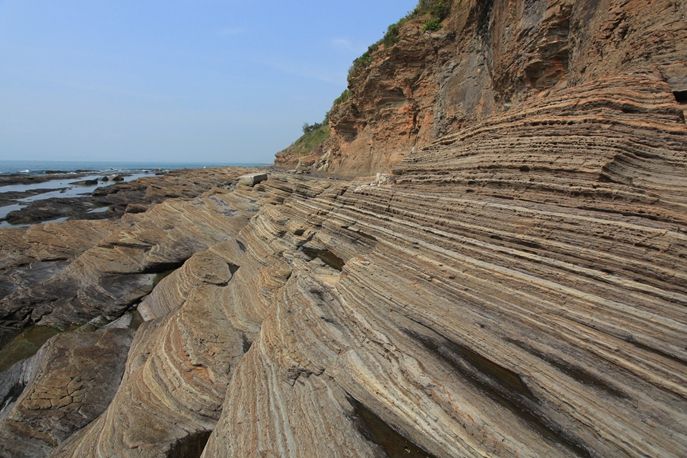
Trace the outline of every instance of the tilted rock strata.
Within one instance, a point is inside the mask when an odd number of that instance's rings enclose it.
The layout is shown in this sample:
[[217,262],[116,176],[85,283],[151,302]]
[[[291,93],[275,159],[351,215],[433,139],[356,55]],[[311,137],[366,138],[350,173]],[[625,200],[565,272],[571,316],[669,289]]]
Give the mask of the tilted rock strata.
[[[678,455],[686,446],[685,414],[687,407],[684,337],[687,330],[685,278],[685,197],[678,187],[663,186],[656,179],[634,180],[608,179],[601,162],[586,172],[582,162],[562,163],[560,172],[536,173],[536,155],[523,172],[516,147],[493,147],[494,160],[502,166],[499,182],[467,183],[480,167],[448,167],[456,161],[470,161],[461,143],[449,138],[420,153],[429,157],[421,163],[410,158],[395,171],[394,185],[272,175],[266,183],[213,195],[222,202],[247,202],[240,226],[235,214],[196,200],[205,217],[178,217],[178,228],[196,235],[210,223],[224,235],[160,282],[143,303],[157,304],[137,333],[119,390],[104,415],[64,442],[56,456],[174,456],[182,450],[204,450],[204,456],[393,456],[398,449],[411,456],[555,456]],[[644,113],[644,124],[677,136],[656,148],[655,160],[614,176],[652,176],[635,170],[661,170],[663,160],[672,164],[673,181],[686,174],[684,156],[679,155],[685,129],[672,106]],[[136,247],[148,236],[146,218],[160,220],[155,209],[139,216],[135,226],[117,237]],[[123,267],[139,265],[109,243],[110,262]],[[556,148],[570,149],[580,140],[561,136]],[[474,164],[490,163],[487,155],[472,147]],[[557,129],[555,122],[536,129],[540,136]],[[628,214],[627,199],[634,199],[636,211]],[[433,171],[430,158],[446,163]]]
[[137,310],[146,322],[164,316],[180,307],[187,298],[190,291],[197,287],[206,283],[219,286],[224,285],[231,279],[232,274],[229,265],[226,261],[208,252],[202,252],[193,255],[183,266],[161,280],[160,284],[137,306]]
[[[418,51],[416,58],[434,60],[446,71],[438,81],[436,68],[419,61],[400,68],[419,48],[419,24],[410,21],[390,55],[377,54],[362,90],[331,116],[334,129],[374,146],[383,138],[392,147],[369,156],[363,148],[329,156],[328,170],[358,173],[396,164],[391,173],[373,180],[344,180],[274,173],[264,182],[212,190],[197,198],[170,200],[116,222],[109,233],[96,226],[49,225],[56,235],[73,227],[91,234],[82,248],[69,239],[59,248],[28,241],[29,231],[1,233],[11,243],[4,269],[17,273],[0,304],[14,323],[66,324],[100,317],[110,320],[138,305],[146,322],[137,330],[116,395],[103,414],[58,445],[55,456],[239,456],[439,456],[681,456],[687,445],[687,139],[683,100],[684,7],[671,1],[496,2],[460,1],[461,15],[452,15],[442,32],[422,38],[444,40],[435,55]],[[408,87],[422,86],[429,97],[440,80],[439,104],[422,98],[420,114],[436,119],[397,143],[390,139],[404,123],[386,116],[407,109],[408,93],[374,76],[408,74]],[[66,254],[48,274],[33,273],[24,266],[48,261],[62,249]],[[379,113],[378,123],[344,117],[362,99],[366,113]],[[411,145],[421,135],[427,146],[396,155],[393,145]],[[27,288],[32,274],[40,277],[44,286]],[[447,50],[453,42],[462,45],[460,57]]]
[[[8,273],[9,281],[1,282],[0,315],[3,325],[17,330],[35,323],[64,327],[72,323],[82,323],[98,316],[116,318],[150,292],[158,275],[179,266],[196,252],[227,238],[247,221],[251,211],[256,209],[254,200],[240,197],[238,193],[229,195],[224,199],[216,196],[221,189],[217,188],[196,199],[170,199],[152,208],[145,214],[129,214],[114,222],[97,222],[77,221],[0,231],[3,249],[8,255],[2,267]],[[229,169],[222,176],[229,180],[241,174],[239,169]],[[189,220],[198,221],[187,228],[181,222]],[[8,331],[8,338],[15,334]]]
[[128,349],[134,332],[126,327],[110,327],[92,331],[86,329],[61,334],[52,338],[31,358],[2,373],[0,380],[0,389],[4,399],[0,415],[0,456],[17,458],[49,456],[54,448],[77,431],[91,422],[107,408],[120,382]]
[[666,83],[684,110],[687,98],[687,7],[683,1],[669,0],[531,0],[453,0],[450,14],[437,32],[422,31],[427,16],[421,15],[401,23],[396,43],[381,44],[370,54],[369,63],[349,75],[348,97],[333,107],[328,117],[330,138],[307,158],[294,155],[288,149],[277,155],[275,166],[294,169],[300,160],[313,165],[309,169],[348,176],[387,171],[414,149],[426,146],[445,135],[519,108],[523,104],[548,96],[548,91],[593,82],[600,78],[638,72],[653,73]]
[[[339,431],[354,430],[358,423],[348,398],[356,400],[417,445],[437,456],[518,455],[677,455],[684,447],[685,379],[685,319],[684,262],[685,245],[673,228],[685,225],[685,217],[653,205],[668,221],[617,216],[612,207],[572,211],[564,205],[513,199],[513,191],[501,191],[507,201],[463,192],[462,198],[431,187],[399,185],[391,187],[360,187],[357,192],[331,192],[335,199],[288,200],[272,234],[264,237],[290,239],[284,225],[308,221],[317,229],[318,254],[310,264],[296,266],[272,315],[263,324],[260,336],[241,363],[229,387],[221,421],[211,436],[204,456],[244,456],[256,450],[275,456],[345,456],[346,442],[332,433],[332,451],[318,437],[335,423]],[[242,373],[244,363],[260,375],[261,390]],[[362,456],[370,445],[363,436],[356,438]],[[630,248],[642,243],[642,256],[633,259]],[[344,436],[356,443],[354,432]],[[594,255],[595,265],[584,259]],[[328,269],[327,275],[311,271]]]
[[[186,440],[211,431],[218,418],[230,371],[243,352],[244,343],[241,333],[233,330],[220,307],[223,286],[206,282],[189,289],[183,302],[176,310],[160,318],[143,323],[137,333],[128,357],[125,373],[118,391],[106,412],[97,420],[75,435],[56,452],[53,456],[166,456]],[[169,283],[162,283],[157,286],[163,289],[174,287]]]
[[[554,456],[677,455],[685,446],[685,334],[684,241],[678,228],[685,226],[684,195],[671,189],[662,194],[652,180],[632,185],[605,179],[603,174],[561,174],[559,182],[589,184],[593,209],[578,196],[560,199],[549,174],[533,175],[526,180],[534,191],[523,192],[517,179],[525,172],[514,166],[500,185],[465,188],[410,161],[396,171],[396,184],[384,186],[289,177],[273,177],[254,193],[263,207],[234,238],[210,247],[211,253],[238,267],[226,286],[211,286],[223,292],[201,301],[228,321],[221,326],[227,336],[240,331],[251,344],[245,356],[226,356],[219,361],[233,361],[219,421],[205,448],[204,456],[372,456],[392,450],[390,442],[406,440],[404,448],[426,456]],[[107,412],[128,412],[132,420],[95,423],[70,441],[72,457],[94,446],[129,449],[136,443],[117,432],[121,424],[151,424],[150,416],[175,418],[170,410],[149,402],[144,414],[127,407],[141,402],[116,398]],[[623,194],[649,195],[644,214],[625,215]],[[194,402],[167,389],[146,387],[142,400],[154,393],[176,406]],[[459,160],[463,153],[448,140],[422,154]],[[167,437],[164,443],[214,428],[188,420],[184,433]],[[171,314],[156,326],[173,334]],[[161,377],[171,369],[150,364],[150,373]],[[120,387],[120,394],[136,385],[131,374]],[[518,151],[493,149],[505,161]],[[677,155],[676,177],[686,172]],[[145,450],[156,457],[164,448]],[[193,319],[208,313],[206,308],[193,314]],[[178,358],[175,367],[190,367]],[[686,129],[673,119],[677,131]]]
[[44,298],[33,300],[37,292],[33,289],[60,273],[78,256],[95,245],[117,227],[116,223],[108,221],[75,221],[62,224],[53,223],[33,226],[25,229],[0,229],[0,246],[2,250],[0,261],[0,344],[4,345],[22,329],[33,324],[31,313],[36,304],[42,302]]

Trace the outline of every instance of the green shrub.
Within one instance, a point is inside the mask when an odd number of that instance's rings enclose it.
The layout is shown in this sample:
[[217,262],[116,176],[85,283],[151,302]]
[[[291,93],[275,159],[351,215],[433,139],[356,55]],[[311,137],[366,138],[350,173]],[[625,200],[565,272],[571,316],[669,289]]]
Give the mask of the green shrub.
[[430,18],[424,23],[423,28],[424,31],[435,31],[441,29],[441,23],[450,15],[451,9],[451,0],[420,0],[418,7],[416,9],[415,14],[429,14]]
[[354,77],[367,68],[372,63],[373,59],[372,55],[382,43],[386,49],[396,44],[400,37],[400,29],[403,24],[409,20],[422,15],[427,15],[429,16],[423,26],[423,31],[435,31],[441,29],[441,23],[450,15],[452,0],[419,0],[417,7],[396,23],[389,26],[385,34],[381,40],[369,47],[367,51],[361,56],[355,59],[349,71],[348,77],[349,81]]
[[316,123],[310,124],[306,123],[305,122],[302,129],[303,133],[304,134],[308,134],[322,127],[323,123]]
[[345,102],[350,98],[351,94],[350,90],[347,87],[340,95],[340,96],[335,99],[332,105],[332,109],[340,104]]
[[292,145],[289,148],[290,151],[299,156],[310,154],[314,150],[322,145],[329,137],[330,133],[329,126],[325,123],[316,123],[311,125],[305,122],[303,129],[304,134]]
[[428,31],[436,31],[440,29],[441,27],[441,22],[435,18],[431,18],[426,21],[423,26],[423,31],[427,32]]
[[370,46],[364,54],[359,57],[355,59],[349,71],[349,80],[359,72],[365,69],[371,64],[373,59],[372,54],[378,48],[380,41]]
[[440,22],[444,20],[449,16],[451,9],[451,5],[450,0],[437,0],[433,2],[433,3],[430,9],[432,16]]
[[396,23],[389,26],[382,40],[385,46],[388,47],[392,46],[398,42],[399,36],[400,24],[400,20],[399,23]]

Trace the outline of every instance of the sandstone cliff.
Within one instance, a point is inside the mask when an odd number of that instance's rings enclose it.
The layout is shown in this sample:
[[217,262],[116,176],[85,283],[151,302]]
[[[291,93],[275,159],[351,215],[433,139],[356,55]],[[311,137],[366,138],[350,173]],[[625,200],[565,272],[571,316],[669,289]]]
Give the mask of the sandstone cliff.
[[[456,2],[443,22],[433,24],[435,9],[401,23],[390,45],[373,51],[350,91],[329,115],[332,150],[315,159],[325,172],[355,174],[387,169],[392,173],[376,178],[339,178],[275,172],[265,181],[238,179],[239,170],[219,171],[200,195],[180,195],[114,221],[74,221],[0,231],[0,318],[4,350],[38,325],[59,329],[35,355],[17,359],[0,373],[0,456],[113,457],[532,457],[683,456],[687,446],[687,130],[684,113],[685,54],[678,39],[685,31],[685,3],[662,1],[466,1]],[[385,91],[401,73],[411,79],[402,97]],[[419,127],[412,135],[402,120],[413,118]],[[402,118],[415,105],[423,115]]]
[[[598,78],[631,74],[650,74],[667,83],[665,90],[683,104],[687,102],[687,4],[682,0],[452,0],[421,1],[417,11],[389,29],[386,37],[355,62],[350,72],[347,92],[334,105],[327,118],[329,137],[307,152],[292,147],[277,155],[276,164],[284,168],[301,168],[349,176],[389,170],[410,152],[426,145],[446,134],[475,125],[491,117],[518,111],[528,102],[547,97],[550,91],[595,82]],[[440,23],[434,23],[432,8],[444,4],[451,8]]]

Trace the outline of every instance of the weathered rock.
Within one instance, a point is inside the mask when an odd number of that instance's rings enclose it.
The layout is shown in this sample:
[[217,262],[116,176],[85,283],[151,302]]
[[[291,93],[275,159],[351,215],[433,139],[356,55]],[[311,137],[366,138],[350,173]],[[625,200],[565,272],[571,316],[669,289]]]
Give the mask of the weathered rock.
[[[148,307],[147,321],[139,328],[130,352],[124,377],[115,397],[104,415],[74,436],[52,456],[88,456],[96,449],[101,456],[171,456],[175,449],[209,434],[219,416],[230,371],[244,351],[243,337],[241,333],[233,329],[221,305],[230,275],[226,261],[210,253],[201,253],[191,258],[178,272],[193,277],[186,279],[185,287],[177,288],[174,273],[159,283],[149,299],[158,307]],[[223,267],[214,272],[209,270],[197,271],[210,267]],[[208,261],[210,266],[203,266],[203,261]]]
[[347,96],[334,105],[328,117],[330,137],[305,157],[295,155],[288,149],[278,155],[274,164],[284,169],[292,169],[302,160],[306,160],[311,170],[349,176],[387,171],[402,160],[410,150],[426,146],[444,135],[516,109],[522,104],[547,96],[547,91],[594,82],[599,78],[637,73],[654,74],[667,84],[667,93],[684,100],[687,83],[687,24],[684,1],[670,0],[516,0],[452,0],[451,12],[437,32],[423,31],[429,13],[418,14],[399,24],[397,39],[381,43],[353,68],[349,76]]
[[100,180],[96,179],[88,179],[86,180],[81,180],[70,183],[70,184],[80,186],[93,186],[98,184]]
[[49,340],[36,355],[0,374],[0,393],[3,397],[0,413],[0,457],[34,457],[49,456],[52,449],[74,433],[91,422],[105,410],[113,396],[121,379],[128,349],[133,335],[132,330],[108,328],[94,331],[76,331],[58,335]]
[[[83,323],[99,315],[115,319],[152,290],[157,275],[181,265],[196,252],[227,238],[244,224],[256,208],[254,198],[244,198],[236,194],[220,197],[210,188],[206,196],[191,200],[170,199],[142,214],[128,214],[116,222],[74,221],[62,225],[49,224],[22,229],[0,230],[3,252],[0,268],[7,273],[8,282],[0,281],[0,343],[10,338],[23,327],[38,323],[62,327],[75,323]],[[208,170],[208,177],[196,179],[200,183],[226,182],[242,173],[236,169]],[[195,217],[200,223],[188,228],[179,222]],[[179,173],[174,180],[181,181],[183,174]],[[197,170],[186,178],[198,176]],[[153,191],[160,196],[164,189]]]
[[250,174],[243,175],[238,178],[238,183],[249,186],[253,186],[264,181],[268,178],[268,173],[254,173]]
[[[82,456],[95,448],[105,456],[118,449],[125,455],[162,456],[180,447],[200,446],[211,431],[203,456],[374,456],[400,449],[421,456],[465,456],[676,455],[685,447],[684,347],[685,268],[680,261],[687,246],[674,228],[687,222],[684,196],[668,188],[658,192],[654,180],[629,185],[604,179],[602,174],[534,174],[526,180],[531,192],[523,192],[517,179],[524,171],[511,166],[500,185],[476,187],[422,168],[411,158],[396,170],[396,183],[374,186],[284,176],[271,178],[262,191],[252,190],[263,207],[235,237],[212,246],[209,265],[222,259],[238,268],[225,286],[226,273],[186,289],[164,279],[150,298],[170,303],[170,308],[143,325],[130,355],[126,377],[107,414],[64,444],[57,456]],[[554,175],[588,187],[587,195],[594,208],[576,208],[549,182]],[[211,374],[224,373],[216,365],[230,360],[231,374],[208,386],[205,377],[161,383],[174,374],[197,374],[188,358],[196,357]],[[463,142],[450,143],[421,152],[446,161],[464,160]],[[632,216],[623,216],[624,195],[643,194],[653,197]],[[516,152],[509,146],[492,149],[502,163]],[[647,113],[670,133],[671,118]],[[687,170],[681,161],[673,173],[684,174]],[[200,398],[209,403],[194,409]],[[199,335],[197,343],[185,336]]]
[[59,171],[53,170],[55,171],[46,171],[41,174],[13,173],[5,174],[0,174],[0,186],[14,185],[19,184],[33,184],[40,183],[52,180],[65,179],[73,179],[82,177],[88,175],[89,171],[77,171],[73,172]]
[[[112,185],[98,188],[90,195],[70,198],[56,197],[34,201],[20,209],[10,212],[6,218],[9,223],[17,225],[31,224],[64,218],[72,220],[79,219],[108,219],[117,218],[126,213],[141,213],[153,205],[172,198],[189,198],[196,197],[215,187],[222,187],[234,181],[239,173],[244,173],[245,169],[222,168],[220,169],[176,170],[161,174],[148,176],[124,183],[121,179]],[[89,184],[98,184],[97,180],[87,180],[76,183]]]
[[[60,438],[53,456],[199,456],[209,457],[488,456],[681,456],[687,448],[687,135],[682,98],[684,9],[671,1],[474,1],[460,2],[442,32],[422,34],[416,21],[404,23],[398,44],[373,56],[370,72],[356,73],[353,97],[331,115],[335,135],[346,136],[350,149],[326,157],[329,171],[368,172],[394,164],[391,176],[347,180],[274,173],[261,185],[215,188],[200,196],[167,200],[143,213],[126,215],[107,230],[91,222],[69,222],[40,229],[0,231],[3,255],[0,266],[14,277],[1,286],[3,321],[20,326],[111,320],[138,304],[144,318],[128,354],[124,376],[105,412],[82,429]],[[394,148],[422,137],[427,145],[399,153]],[[377,148],[372,155],[354,145],[365,137]],[[60,264],[35,271],[31,266],[58,259]],[[47,409],[46,418],[62,407],[59,399]],[[397,75],[403,75],[407,94],[395,85]],[[419,111],[407,106],[418,93]],[[86,242],[79,246],[76,231],[83,231]],[[0,434],[12,433],[0,422]]]
[[147,321],[162,317],[180,307],[186,299],[190,291],[196,287],[205,283],[221,286],[227,284],[232,275],[228,263],[223,259],[209,252],[204,252],[193,255],[183,266],[161,280],[157,287],[151,294],[147,296],[137,308],[143,319]]

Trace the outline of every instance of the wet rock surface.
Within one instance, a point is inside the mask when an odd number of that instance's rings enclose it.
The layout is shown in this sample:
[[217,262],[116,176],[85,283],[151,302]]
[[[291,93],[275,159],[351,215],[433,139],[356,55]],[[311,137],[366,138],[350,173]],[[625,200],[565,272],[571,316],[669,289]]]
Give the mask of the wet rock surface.
[[[227,184],[227,177],[222,171],[210,169],[201,171],[193,170],[176,170],[157,175],[146,176],[129,182],[122,182],[127,175],[119,175],[109,178],[105,183],[98,180],[86,180],[71,182],[74,186],[94,186],[102,183],[101,187],[96,188],[91,194],[73,197],[58,196],[29,202],[19,209],[9,212],[5,218],[8,223],[15,225],[26,225],[56,220],[73,219],[107,219],[118,218],[129,212],[142,212],[150,206],[166,199],[197,196],[215,186],[221,187]],[[7,203],[17,203],[19,198],[37,195],[37,191],[27,191],[17,195],[6,195]],[[40,190],[45,192],[50,190]]]
[[[188,208],[193,210],[186,216],[190,217],[197,205],[178,196],[213,192],[229,185],[245,170],[227,169],[181,172],[151,178],[144,184],[134,182],[122,184],[132,192],[109,190],[115,197],[111,200],[124,209],[137,204],[136,211],[119,219],[94,221],[78,220],[62,224],[50,223],[22,228],[0,230],[0,239],[3,255],[0,265],[2,276],[0,283],[0,342],[6,342],[24,328],[40,322],[60,327],[103,314],[114,318],[152,289],[154,278],[160,273],[179,266],[199,248],[211,241],[220,240],[227,236],[220,233],[184,233],[183,228],[176,229],[175,219]],[[143,227],[136,229],[147,231],[147,242],[130,243],[121,228],[133,228],[138,216],[157,200],[165,200],[165,204],[153,210],[156,216],[148,217]],[[158,258],[154,247],[156,238],[166,238],[171,250]],[[209,205],[219,205],[223,216],[234,211],[228,203],[215,198],[208,198]],[[124,258],[109,265],[111,248],[124,253]],[[146,203],[136,204],[127,201],[137,196]],[[85,287],[85,293],[76,289],[79,284]],[[103,266],[91,270],[94,264]],[[238,220],[246,217],[236,214]]]
[[33,184],[42,183],[53,180],[64,179],[76,179],[93,173],[89,171],[66,172],[64,171],[45,171],[44,173],[38,174],[16,173],[0,174],[0,186],[3,186],[19,184]]
[[21,199],[33,196],[47,192],[51,192],[60,191],[65,188],[56,188],[52,189],[37,189],[18,192],[0,192],[0,206],[11,205],[9,204],[17,203]]
[[61,334],[49,339],[37,354],[0,374],[0,395],[5,393],[0,415],[0,455],[10,457],[36,457],[49,456],[53,448],[95,419],[109,404],[120,381],[133,331],[126,328],[105,328],[97,330],[84,329]]

